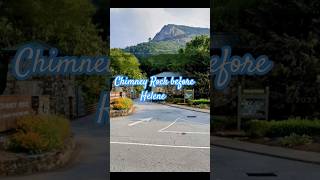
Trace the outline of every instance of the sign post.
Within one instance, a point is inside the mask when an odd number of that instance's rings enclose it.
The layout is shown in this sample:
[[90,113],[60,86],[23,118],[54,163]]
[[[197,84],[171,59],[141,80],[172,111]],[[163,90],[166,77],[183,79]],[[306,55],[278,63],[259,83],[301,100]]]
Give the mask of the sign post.
[[186,90],[185,88],[184,93],[184,103],[186,103],[186,100],[192,99],[190,100],[194,99],[194,89],[190,90]]
[[268,113],[269,101],[269,86],[264,89],[242,89],[240,85],[238,88],[238,110],[237,125],[237,129],[241,131],[241,120],[242,118],[246,118],[263,119],[268,120],[269,112]]

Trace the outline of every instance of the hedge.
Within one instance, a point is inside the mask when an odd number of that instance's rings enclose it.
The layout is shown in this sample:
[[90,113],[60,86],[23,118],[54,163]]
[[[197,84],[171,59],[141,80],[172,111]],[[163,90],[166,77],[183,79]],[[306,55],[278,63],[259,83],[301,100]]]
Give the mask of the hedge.
[[298,135],[303,135],[316,136],[320,135],[320,120],[308,120],[292,119],[288,119],[290,120],[275,121],[253,120],[249,122],[246,126],[246,132],[251,136],[257,136],[261,137],[265,136],[272,137],[281,137],[288,136],[293,133],[297,134]]

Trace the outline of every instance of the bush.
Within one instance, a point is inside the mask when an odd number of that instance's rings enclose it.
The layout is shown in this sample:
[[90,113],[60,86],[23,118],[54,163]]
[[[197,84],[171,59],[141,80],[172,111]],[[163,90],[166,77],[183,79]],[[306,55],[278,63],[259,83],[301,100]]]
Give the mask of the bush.
[[32,116],[28,116],[20,117],[17,121],[18,126],[17,129],[17,133],[10,137],[7,145],[7,149],[17,152],[25,152],[29,153],[34,154],[45,152],[63,148],[66,137],[67,139],[71,134],[70,124],[68,120],[62,117],[49,115],[42,115]]
[[247,124],[246,129],[247,129],[246,132],[249,136],[254,137],[264,137],[268,132],[270,128],[270,123],[268,121],[258,120],[255,120],[251,121]]
[[198,105],[200,109],[207,109],[208,107],[209,106],[205,104],[201,104],[199,105]]
[[247,124],[247,128],[246,130],[249,135],[256,136],[282,137],[287,136],[288,136],[293,133],[300,135],[306,135],[313,136],[320,135],[320,121],[318,120],[308,120],[288,119],[290,120],[277,121],[273,121],[255,120],[251,121]]
[[115,99],[113,105],[113,109],[118,110],[126,110],[131,109],[131,108],[133,105],[133,101],[129,98],[123,97],[125,98],[119,98]]
[[293,133],[288,136],[283,137],[280,141],[280,143],[282,146],[291,147],[302,145],[311,144],[313,141],[312,137],[311,137],[307,135],[298,135],[294,133]]
[[192,100],[193,105],[207,104],[210,104],[210,100],[206,99],[198,99],[196,100]]
[[184,99],[182,98],[177,98],[169,97],[166,101],[174,104],[183,103],[184,101]]
[[236,117],[231,117],[232,116],[228,117],[214,117],[212,122],[211,125],[212,123],[212,128],[213,132],[227,130],[232,130],[236,128],[237,126],[237,121]]
[[289,119],[291,120],[279,121],[271,121],[271,127],[268,133],[269,136],[276,137],[281,137],[288,136],[292,133],[299,134],[297,135],[302,135],[304,134],[312,136],[316,135],[320,135],[320,121],[318,120],[305,120],[293,119]]

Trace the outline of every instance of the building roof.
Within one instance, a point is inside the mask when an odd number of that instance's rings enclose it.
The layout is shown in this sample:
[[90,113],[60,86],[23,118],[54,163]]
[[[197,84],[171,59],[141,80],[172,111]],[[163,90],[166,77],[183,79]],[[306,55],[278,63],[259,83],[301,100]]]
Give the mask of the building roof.
[[176,72],[164,72],[160,73],[153,76],[160,77],[173,77],[171,76],[176,77],[182,76],[180,73]]

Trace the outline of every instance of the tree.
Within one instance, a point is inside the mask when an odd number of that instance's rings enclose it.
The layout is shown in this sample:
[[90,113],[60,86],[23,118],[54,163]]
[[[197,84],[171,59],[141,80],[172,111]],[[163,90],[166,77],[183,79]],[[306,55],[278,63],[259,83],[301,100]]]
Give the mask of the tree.
[[[95,9],[90,0],[16,0],[14,1],[6,0],[0,4],[1,9],[0,28],[0,48],[8,48],[27,41],[42,41],[50,45],[57,47],[62,54],[67,55],[85,55],[90,56],[107,55],[109,51],[107,44],[100,36],[101,30],[92,22],[92,18],[95,14]],[[104,76],[81,76],[77,78],[78,83],[86,89],[87,98],[90,99],[99,95],[99,90],[103,89],[106,82],[105,78],[109,75]],[[105,28],[105,24],[100,24],[98,19],[99,26]],[[96,89],[88,87],[89,83],[91,87],[96,87]],[[104,2],[96,2],[100,5]],[[95,15],[101,14],[101,10]]]
[[230,0],[226,1],[216,0],[214,9],[212,12],[214,32],[229,32],[236,33],[240,38],[239,49],[244,46],[249,48],[252,54],[257,55],[266,54],[275,64],[273,70],[266,76],[257,78],[253,77],[245,77],[243,83],[253,85],[270,86],[270,91],[271,117],[295,116],[314,117],[320,117],[319,106],[320,86],[317,80],[317,75],[320,74],[320,43],[319,38],[320,26],[320,3],[316,0],[304,0],[294,1],[286,0],[282,1],[270,0],[252,0],[248,1],[234,0]]
[[[128,76],[129,78],[140,79],[145,78],[145,75],[141,72],[140,65],[140,64],[137,58],[133,55],[129,53],[125,52],[120,49],[116,49],[116,48],[110,50],[111,67],[112,75],[115,76],[121,75],[124,76]],[[134,88],[138,91],[142,91],[142,87],[136,87]],[[129,89],[125,88],[124,88],[128,93]]]
[[141,72],[140,67],[139,69],[140,64],[137,58],[133,55],[129,53],[123,51],[119,49],[111,49],[110,54],[111,63],[111,67],[112,75],[114,76],[118,75],[122,75],[127,76],[131,78],[136,78],[136,79],[145,77],[144,76]]
[[197,81],[196,85],[195,85],[194,89],[196,89],[195,93],[195,97],[198,98],[208,98],[209,96],[209,76],[210,54],[210,38],[207,36],[203,35],[201,36],[197,36],[192,40],[186,44],[186,47],[183,52],[185,57],[185,65],[184,67],[186,72],[190,77],[194,77]]

